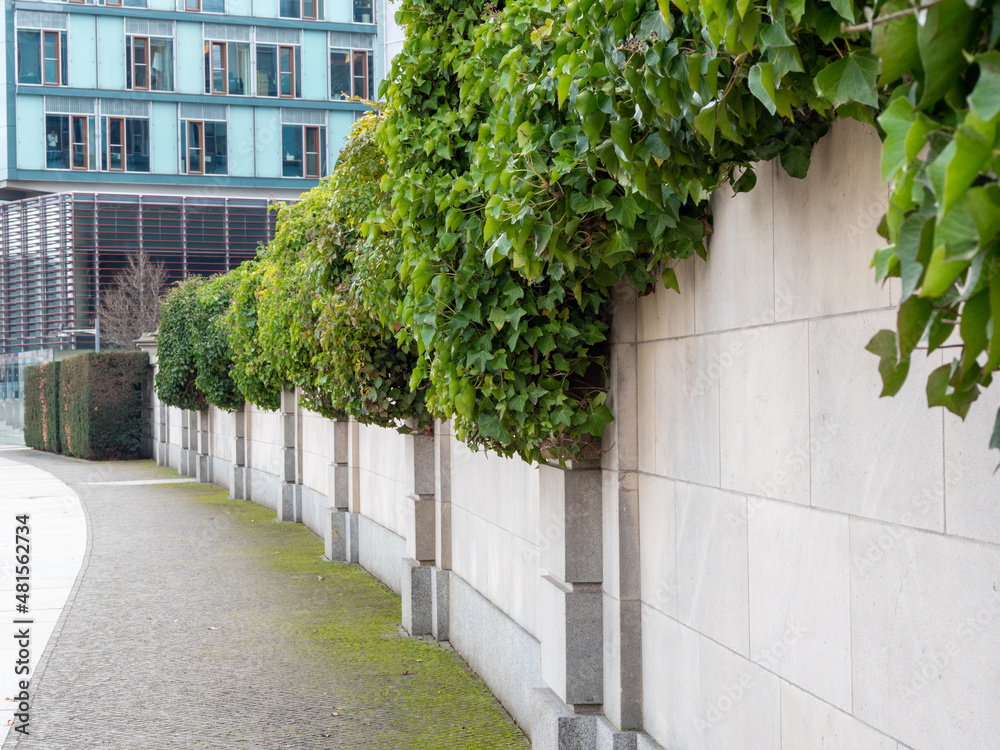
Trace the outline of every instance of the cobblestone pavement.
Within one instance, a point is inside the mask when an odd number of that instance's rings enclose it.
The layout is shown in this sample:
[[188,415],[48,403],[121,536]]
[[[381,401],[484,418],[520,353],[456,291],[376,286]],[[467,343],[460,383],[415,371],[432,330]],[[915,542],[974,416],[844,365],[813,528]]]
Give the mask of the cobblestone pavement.
[[196,484],[98,484],[94,483],[176,478],[178,474],[148,462],[94,463],[25,451],[7,457],[45,469],[79,492],[88,516],[90,540],[84,567],[32,681],[30,736],[11,733],[2,748],[24,750],[295,749],[527,748],[528,742],[484,686],[453,652],[432,642],[404,637],[398,630],[399,600],[358,567],[321,561],[322,543],[302,525],[277,523],[272,512],[253,504],[229,500],[219,487]]

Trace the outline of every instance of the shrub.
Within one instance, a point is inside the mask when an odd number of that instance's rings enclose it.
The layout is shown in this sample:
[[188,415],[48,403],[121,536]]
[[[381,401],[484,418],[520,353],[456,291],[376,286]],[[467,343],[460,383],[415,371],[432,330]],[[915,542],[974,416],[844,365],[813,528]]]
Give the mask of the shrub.
[[59,388],[60,362],[50,362],[27,367],[25,371],[24,402],[24,436],[26,445],[35,449],[58,453],[61,449],[59,414]]
[[141,456],[143,425],[143,405],[148,396],[149,361],[146,352],[111,351],[79,354],[62,361],[60,369],[60,398],[64,453],[91,460],[116,460],[135,459]]
[[161,316],[158,332],[158,370],[155,380],[155,386],[158,397],[164,404],[187,410],[204,410],[208,403],[206,396],[198,387],[196,383],[198,373],[195,358],[196,339],[193,321],[197,315],[198,291],[205,282],[199,277],[194,277],[178,284],[166,297],[161,306]]

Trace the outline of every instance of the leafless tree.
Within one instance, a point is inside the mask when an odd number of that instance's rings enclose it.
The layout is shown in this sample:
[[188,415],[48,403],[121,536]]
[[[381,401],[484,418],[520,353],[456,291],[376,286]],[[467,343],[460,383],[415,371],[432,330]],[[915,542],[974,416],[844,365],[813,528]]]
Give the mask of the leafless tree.
[[129,256],[127,266],[115,275],[113,284],[103,291],[99,309],[102,347],[115,348],[133,348],[134,342],[144,333],[154,331],[158,328],[160,299],[167,290],[167,272],[163,264],[151,261],[145,251]]

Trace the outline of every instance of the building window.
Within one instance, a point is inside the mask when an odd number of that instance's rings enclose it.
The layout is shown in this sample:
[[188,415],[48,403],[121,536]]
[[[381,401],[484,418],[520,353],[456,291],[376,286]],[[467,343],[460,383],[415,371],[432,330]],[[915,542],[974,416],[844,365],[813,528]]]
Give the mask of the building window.
[[17,33],[18,49],[18,82],[27,84],[68,85],[67,34],[63,31],[33,30],[20,29]]
[[205,93],[243,95],[249,95],[249,83],[251,75],[251,64],[250,47],[248,43],[205,41]]
[[279,16],[283,18],[291,18],[309,20],[316,20],[323,17],[323,11],[322,0],[279,0]]
[[45,119],[46,125],[46,168],[52,169],[96,170],[96,150],[94,146],[94,117],[85,115],[47,114]]
[[364,50],[351,50],[331,49],[330,54],[330,66],[331,98],[345,100],[355,96],[367,99],[374,99],[374,58],[370,51]]
[[374,4],[373,0],[353,0],[354,10],[354,22],[370,24],[375,22],[374,9]]
[[173,39],[138,36],[126,36],[126,84],[128,89],[137,90],[173,91]]
[[148,119],[112,116],[102,118],[102,140],[105,146],[102,156],[102,169],[110,171],[149,172],[149,132]]
[[312,178],[319,179],[325,170],[325,128],[317,126],[282,125],[282,174],[286,177]]
[[256,45],[257,65],[257,96],[301,97],[300,51],[298,46],[286,45]]
[[[186,11],[225,14],[225,0],[183,0],[183,9]],[[127,5],[130,0],[125,0]]]
[[187,120],[182,122],[181,133],[181,172],[188,174],[228,174],[227,126],[225,122]]

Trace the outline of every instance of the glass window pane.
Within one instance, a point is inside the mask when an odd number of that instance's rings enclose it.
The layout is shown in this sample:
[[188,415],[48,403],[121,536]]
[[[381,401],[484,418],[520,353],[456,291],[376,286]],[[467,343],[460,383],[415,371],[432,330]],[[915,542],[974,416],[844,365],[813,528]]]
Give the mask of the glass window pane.
[[188,125],[188,170],[192,173],[202,173],[202,153],[203,149],[202,128],[202,123],[198,122],[190,122]]
[[47,115],[46,120],[46,167],[52,169],[66,169],[70,168],[69,159],[70,142],[69,123],[69,116],[63,115]]
[[202,5],[202,9],[204,12],[215,13],[225,13],[225,0],[203,0]]
[[122,121],[117,118],[108,118],[107,123],[108,163],[105,167],[111,170],[121,170],[124,168],[123,157],[123,134]]
[[251,69],[249,44],[229,42],[228,47],[228,94],[249,95],[248,85]]
[[277,96],[277,48],[273,46],[265,46],[257,45],[257,94],[265,96]]
[[88,118],[73,116],[71,120],[72,158],[72,167],[75,169],[87,169],[89,164]]
[[58,37],[61,36],[56,32],[43,32],[43,64],[44,82],[50,84],[58,84],[60,80],[59,41]]
[[301,9],[300,0],[280,0],[279,7],[279,13],[280,17],[289,18],[299,18]]
[[346,50],[330,50],[330,65],[331,97],[335,99],[348,99],[351,95],[351,61],[350,52]]
[[293,61],[294,59],[291,47],[278,47],[279,51],[280,77],[280,94],[283,96],[293,96],[294,89],[293,70]]
[[302,127],[295,125],[284,125],[282,129],[282,175],[288,177],[303,177]]
[[363,97],[368,97],[367,74],[368,69],[367,62],[368,54],[364,51],[353,51],[353,91],[356,96]]
[[19,83],[36,84],[41,84],[41,72],[40,61],[41,57],[40,42],[40,32],[18,30],[18,79]]
[[188,158],[187,151],[187,123],[182,121],[180,131],[180,137],[181,169],[182,173],[186,173],[188,171],[187,162]]
[[144,119],[127,118],[125,130],[126,167],[128,171],[149,172],[149,154],[148,121]]
[[227,174],[227,127],[225,123],[207,122],[205,126],[204,147],[204,170],[206,174]]
[[354,0],[354,21],[357,23],[374,23],[373,4],[373,0]]
[[[124,7],[137,8],[148,8],[147,0],[124,0]],[[120,3],[110,3],[113,4],[122,4]]]
[[212,90],[213,93],[226,93],[226,79],[227,75],[225,63],[225,43],[212,42],[212,69],[213,73]]
[[133,37],[133,63],[134,71],[133,80],[134,88],[141,89],[145,89],[149,87],[148,72],[148,40],[143,37]]
[[154,39],[150,41],[151,57],[150,75],[151,89],[159,91],[173,91],[173,40],[161,39]]
[[303,18],[307,18],[311,19],[316,17],[316,13],[315,0],[302,0],[303,11],[302,12]]

